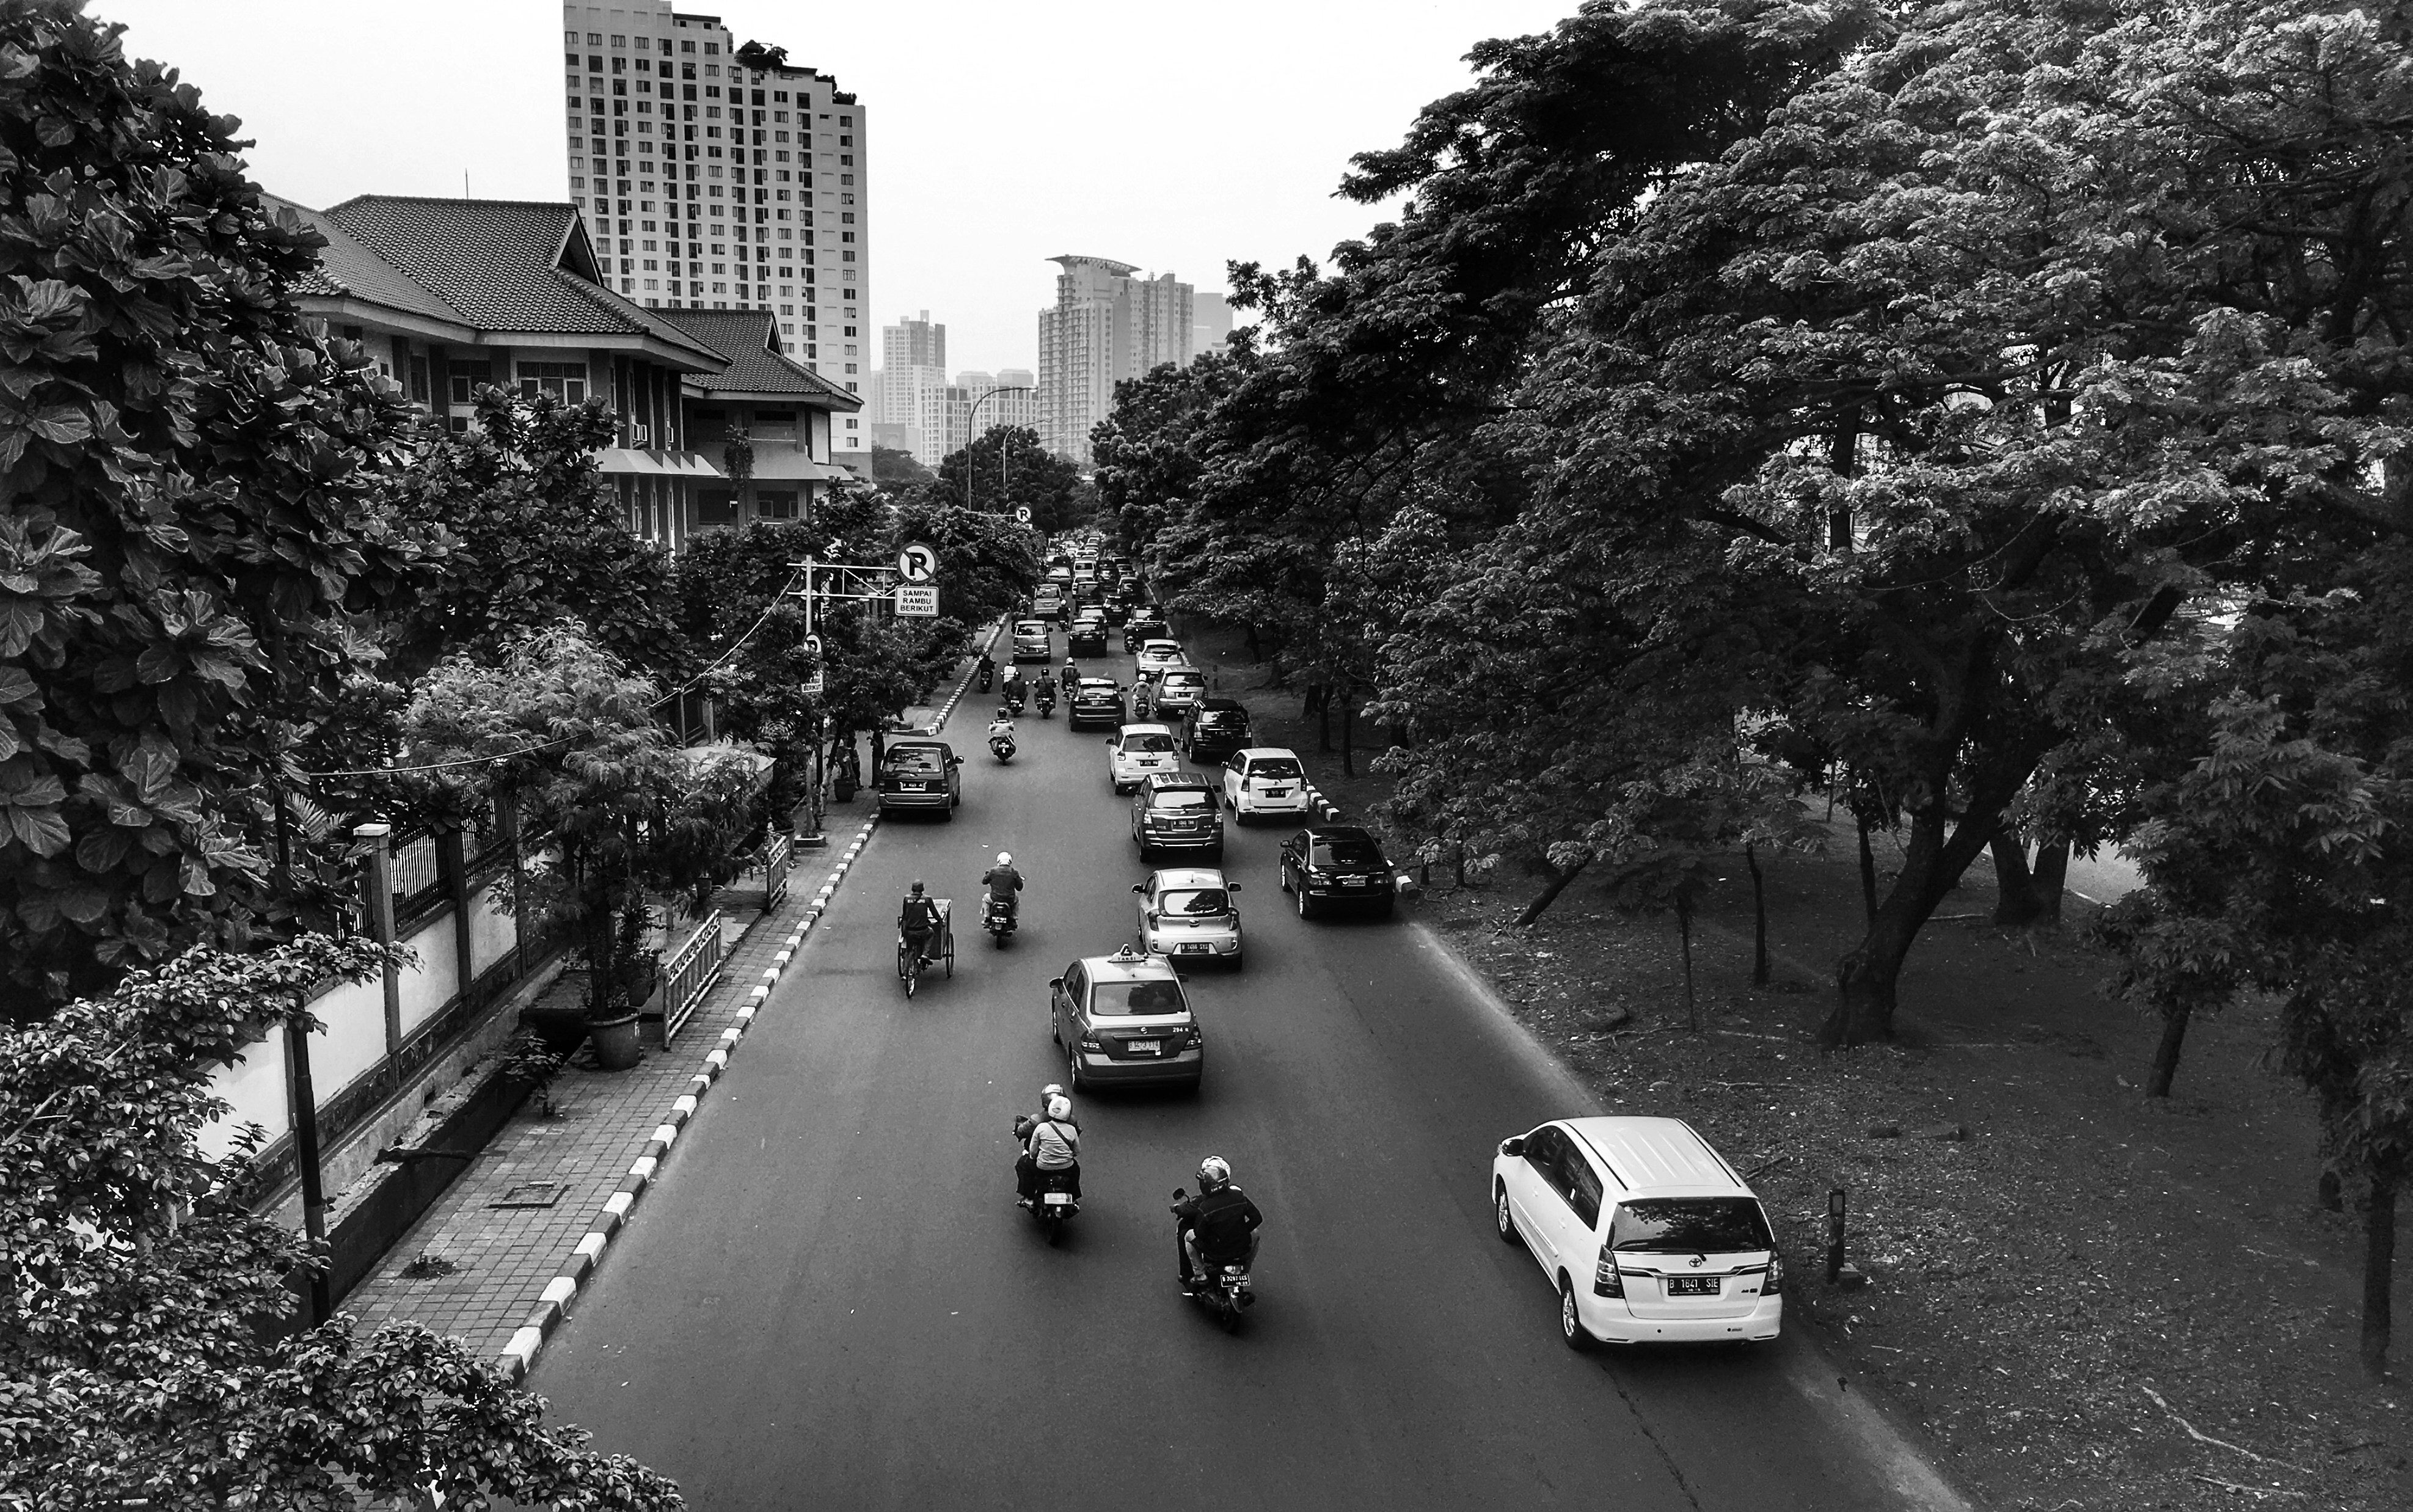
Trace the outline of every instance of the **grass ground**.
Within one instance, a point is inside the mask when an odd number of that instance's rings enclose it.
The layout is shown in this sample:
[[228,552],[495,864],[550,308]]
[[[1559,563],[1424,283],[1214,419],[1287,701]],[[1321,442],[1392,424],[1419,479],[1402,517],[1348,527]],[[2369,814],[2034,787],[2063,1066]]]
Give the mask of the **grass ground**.
[[[1778,1222],[1794,1264],[1793,1321],[1820,1328],[1844,1369],[1933,1438],[1956,1473],[1993,1507],[2048,1512],[2226,1508],[2257,1504],[2366,1512],[2413,1508],[2413,1365],[2375,1386],[2357,1368],[2361,1235],[2352,1217],[2317,1208],[2316,1128],[2308,1099],[2270,1066],[2267,1015],[2243,1011],[2196,1027],[2171,1099],[2139,1092],[2156,1025],[2097,993],[2109,962],[2076,938],[2082,900],[2063,930],[1996,930],[1991,871],[1981,864],[1921,938],[1902,983],[1897,1045],[1822,1056],[1812,1039],[1828,1004],[1832,960],[1858,939],[1860,901],[1849,836],[1827,854],[1767,862],[1775,973],[1769,987],[1751,986],[1751,892],[1739,856],[1711,895],[1695,936],[1698,1028],[1686,1021],[1672,925],[1619,915],[1579,882],[1531,929],[1509,922],[1540,883],[1512,877],[1457,892],[1440,867],[1419,912],[1613,1108],[1685,1117],[1749,1175]],[[1379,778],[1345,778],[1293,692],[1266,688],[1232,636],[1177,627],[1224,693],[1250,706],[1260,744],[1292,746],[1353,820],[1384,795]],[[1847,1192],[1850,1257],[1870,1279],[1856,1291],[1824,1283],[1825,1215],[1832,1189]],[[2395,1310],[2412,1319],[2413,1283],[2399,1266]]]

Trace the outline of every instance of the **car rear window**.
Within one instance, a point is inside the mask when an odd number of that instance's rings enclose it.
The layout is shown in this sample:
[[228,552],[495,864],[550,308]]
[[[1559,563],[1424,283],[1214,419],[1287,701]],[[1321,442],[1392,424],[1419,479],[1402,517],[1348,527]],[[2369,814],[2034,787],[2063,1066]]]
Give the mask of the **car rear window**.
[[1210,806],[1209,794],[1205,790],[1177,789],[1158,791],[1152,797],[1152,807],[1159,808],[1203,808]]
[[1160,896],[1159,910],[1165,914],[1184,916],[1218,916],[1229,912],[1228,895],[1223,888],[1170,889]]
[[1203,677],[1201,674],[1177,670],[1169,670],[1163,675],[1162,682],[1165,687],[1195,688],[1203,683]]
[[1302,767],[1296,760],[1288,758],[1253,759],[1249,764],[1248,773],[1249,777],[1271,779],[1296,778],[1302,777]]
[[892,748],[886,754],[886,764],[890,771],[907,775],[936,775],[942,769],[940,754],[933,748]]
[[1197,718],[1200,724],[1221,726],[1243,725],[1248,721],[1244,711],[1214,709],[1203,709]]
[[1621,1204],[1613,1214],[1609,1241],[1614,1250],[1690,1253],[1747,1252],[1774,1249],[1773,1238],[1758,1202],[1745,1197],[1636,1199]]
[[1336,839],[1320,844],[1318,849],[1326,859],[1340,865],[1378,866],[1383,864],[1383,858],[1378,847],[1365,839]]
[[1126,752],[1167,752],[1175,749],[1172,737],[1166,734],[1157,733],[1133,735],[1127,738],[1122,747]]
[[1089,1010],[1096,1016],[1130,1016],[1173,1015],[1188,1011],[1178,983],[1156,980],[1127,982],[1100,982],[1093,989]]

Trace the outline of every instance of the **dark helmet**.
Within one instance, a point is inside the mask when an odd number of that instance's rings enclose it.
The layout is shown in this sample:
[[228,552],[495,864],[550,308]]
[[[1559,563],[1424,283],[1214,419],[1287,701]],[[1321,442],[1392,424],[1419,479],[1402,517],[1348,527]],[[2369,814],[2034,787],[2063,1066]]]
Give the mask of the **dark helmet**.
[[925,891],[925,883],[922,880],[916,879],[910,884],[910,892],[913,895],[922,895]]

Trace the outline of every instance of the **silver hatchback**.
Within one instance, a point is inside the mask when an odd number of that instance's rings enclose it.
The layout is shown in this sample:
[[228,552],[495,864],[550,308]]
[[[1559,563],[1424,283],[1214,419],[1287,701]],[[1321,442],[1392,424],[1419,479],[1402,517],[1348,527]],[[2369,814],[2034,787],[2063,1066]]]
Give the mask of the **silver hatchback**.
[[1138,926],[1141,944],[1147,952],[1178,965],[1212,960],[1236,968],[1241,964],[1243,944],[1240,914],[1234,897],[1241,884],[1227,882],[1220,868],[1162,868],[1132,889],[1138,897]]

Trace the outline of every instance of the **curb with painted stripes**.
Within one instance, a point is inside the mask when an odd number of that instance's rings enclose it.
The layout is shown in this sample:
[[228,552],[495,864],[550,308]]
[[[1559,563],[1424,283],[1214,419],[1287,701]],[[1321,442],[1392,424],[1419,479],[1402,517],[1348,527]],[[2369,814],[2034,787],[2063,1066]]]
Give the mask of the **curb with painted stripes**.
[[[956,688],[922,734],[935,734],[943,729],[953,712],[970,687],[977,674],[976,661],[966,673]],[[1002,618],[992,626],[990,632],[981,645],[979,654],[984,654],[992,650],[1006,623]]]
[[1325,823],[1338,822],[1342,812],[1339,806],[1329,801],[1310,780],[1304,784],[1318,821]]
[[592,1278],[605,1249],[627,1222],[631,1209],[659,1177],[661,1162],[716,1082],[784,971],[792,965],[808,932],[826,912],[836,889],[870,838],[879,822],[876,813],[866,820],[814,897],[798,926],[787,938],[737,1014],[674,1104],[573,1251],[573,1266],[547,1283],[535,1309],[508,1342],[497,1361],[515,1384],[525,1379],[548,1336],[568,1314],[581,1288]]

